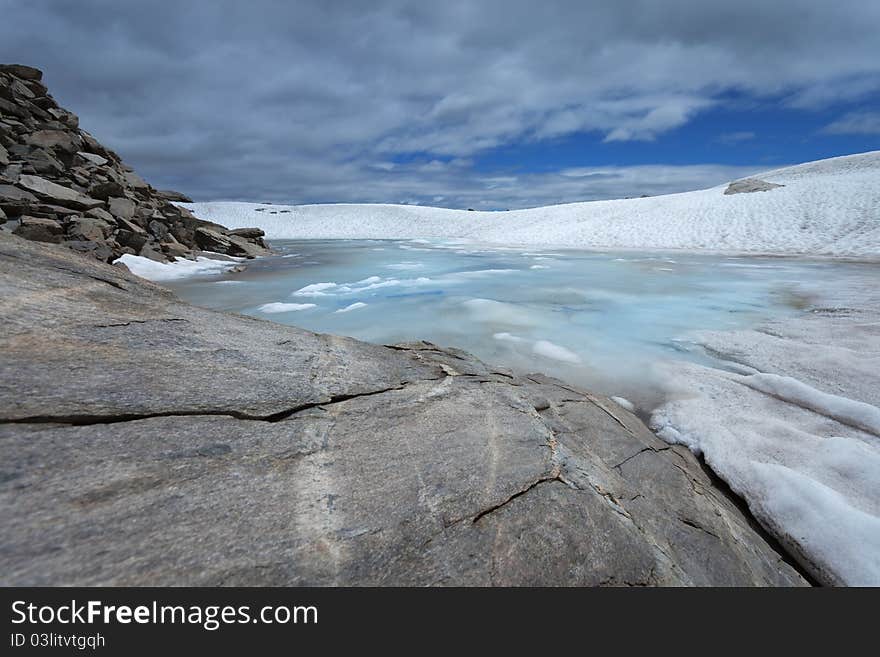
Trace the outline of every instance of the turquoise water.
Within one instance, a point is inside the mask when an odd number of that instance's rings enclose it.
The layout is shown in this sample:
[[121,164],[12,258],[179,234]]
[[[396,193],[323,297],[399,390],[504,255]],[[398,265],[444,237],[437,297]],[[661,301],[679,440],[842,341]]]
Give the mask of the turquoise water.
[[[710,362],[711,358],[687,340],[687,333],[696,329],[730,329],[752,326],[767,318],[803,313],[810,302],[810,289],[859,274],[859,266],[827,261],[636,252],[537,251],[464,247],[452,244],[404,241],[273,241],[279,255],[251,262],[243,273],[180,281],[171,285],[182,298],[203,306],[251,315],[316,331],[345,335],[384,344],[420,339],[462,348],[489,362],[525,372],[543,372],[605,394],[627,397],[643,409],[653,407],[662,395],[662,385],[654,377],[652,366],[662,359],[679,358]],[[275,304],[298,304],[300,309],[271,313],[260,307]]]

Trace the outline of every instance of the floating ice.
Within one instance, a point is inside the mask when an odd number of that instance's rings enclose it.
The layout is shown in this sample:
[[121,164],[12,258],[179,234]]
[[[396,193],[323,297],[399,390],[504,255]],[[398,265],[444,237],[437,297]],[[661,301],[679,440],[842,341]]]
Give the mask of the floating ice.
[[533,348],[534,353],[547,358],[563,362],[575,364],[581,363],[582,359],[578,355],[566,348],[546,340],[539,340],[534,343]]
[[358,309],[366,307],[368,304],[361,302],[355,302],[343,308],[336,310],[335,313],[346,313]]
[[305,310],[316,307],[316,304],[308,303],[289,303],[275,302],[261,305],[257,308],[261,312],[271,314]]

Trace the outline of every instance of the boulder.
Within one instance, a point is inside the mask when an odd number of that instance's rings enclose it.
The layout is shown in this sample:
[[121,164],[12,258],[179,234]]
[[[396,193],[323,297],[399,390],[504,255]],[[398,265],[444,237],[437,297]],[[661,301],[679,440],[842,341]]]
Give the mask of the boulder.
[[94,198],[100,199],[106,201],[113,197],[123,197],[125,190],[121,184],[113,180],[96,180],[88,189],[88,194]]
[[108,223],[99,219],[88,217],[74,217],[68,221],[66,228],[68,236],[73,240],[92,241],[99,242],[104,240],[112,233],[113,227]]
[[250,258],[262,256],[267,254],[269,250],[262,246],[235,235],[226,235],[233,248],[227,254],[237,256],[242,256]]
[[115,217],[114,220],[117,225],[120,229],[129,231],[138,234],[146,236],[146,231],[141,227],[129,220],[121,217]]
[[194,239],[196,244],[200,249],[213,252],[230,255],[235,255],[229,251],[235,251],[236,248],[228,237],[220,233],[205,227],[198,227],[194,233]]
[[730,183],[724,192],[724,195],[731,195],[741,193],[748,193],[766,191],[785,186],[769,182],[754,178],[748,178]]
[[42,72],[38,69],[29,66],[18,64],[0,64],[0,72],[4,73],[8,73],[23,80],[33,80],[38,81],[42,79]]
[[112,197],[108,199],[109,211],[114,217],[126,219],[133,219],[137,205],[129,199],[122,197]]
[[138,174],[128,169],[124,174],[126,185],[138,192],[144,193],[150,190],[149,186]]
[[169,230],[167,226],[160,221],[154,219],[149,222],[148,227],[148,231],[160,242],[165,240],[169,235]]
[[78,214],[78,211],[73,209],[55,205],[37,202],[30,204],[27,208],[27,213],[32,215],[39,216],[62,218],[72,216]]
[[161,263],[167,262],[167,258],[157,246],[155,243],[148,243],[142,246],[138,254],[140,257],[144,257]]
[[111,245],[105,242],[100,242],[88,240],[71,240],[64,243],[66,247],[78,253],[84,254],[103,262],[108,262],[119,255],[121,255],[116,253]]
[[112,225],[115,221],[114,217],[108,212],[102,208],[94,208],[85,212],[85,215],[91,217],[102,220]]
[[79,124],[79,120],[76,115],[61,108],[49,106],[46,111],[66,127],[74,130],[78,128]]
[[77,155],[91,163],[98,166],[103,166],[107,164],[108,160],[100,155],[83,151],[78,151]]
[[30,192],[53,203],[64,206],[84,210],[102,206],[104,201],[88,197],[67,187],[62,186],[37,176],[29,175],[20,175],[18,185]]
[[247,239],[257,239],[265,237],[265,233],[262,229],[254,227],[247,227],[245,228],[240,228],[227,230],[226,234],[231,236],[232,235],[241,237]]
[[25,139],[25,143],[39,148],[55,150],[71,154],[76,153],[81,144],[79,137],[67,131],[57,130],[39,130],[28,135]]
[[19,226],[12,232],[26,239],[36,241],[57,243],[61,242],[64,230],[61,225],[56,221],[43,217],[21,216]]
[[[161,250],[167,255],[172,258],[179,258],[191,256],[192,250],[176,241],[166,241],[160,243]],[[174,239],[171,235],[167,236],[172,240]]]
[[61,174],[65,169],[65,165],[61,162],[49,152],[40,148],[32,148],[25,154],[20,157],[20,159],[30,165],[35,173],[46,175],[46,174],[55,175]]
[[37,198],[33,194],[14,186],[10,185],[0,184],[0,209],[7,211],[12,215],[19,213],[30,204],[37,202]]
[[116,232],[115,239],[121,246],[128,247],[134,250],[134,252],[139,252],[147,243],[148,237],[144,231],[138,232],[124,229],[121,229]]

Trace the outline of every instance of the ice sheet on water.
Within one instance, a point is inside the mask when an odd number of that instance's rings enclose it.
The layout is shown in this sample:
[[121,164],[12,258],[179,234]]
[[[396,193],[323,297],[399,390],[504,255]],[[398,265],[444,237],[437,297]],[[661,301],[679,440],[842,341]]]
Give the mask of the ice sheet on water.
[[258,310],[263,313],[272,314],[299,311],[307,310],[316,307],[316,304],[310,303],[292,303],[275,302],[264,304],[258,307]]

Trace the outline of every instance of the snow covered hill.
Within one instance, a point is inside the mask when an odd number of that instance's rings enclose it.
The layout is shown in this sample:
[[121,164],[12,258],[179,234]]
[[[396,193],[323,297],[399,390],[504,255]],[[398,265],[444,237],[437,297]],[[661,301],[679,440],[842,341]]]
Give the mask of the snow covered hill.
[[767,191],[725,195],[726,185],[698,191],[647,198],[576,203],[505,212],[478,212],[402,205],[344,204],[286,206],[236,202],[182,203],[200,217],[232,227],[260,226],[270,239],[346,238],[455,239],[486,243],[582,248],[686,249],[712,251],[869,257],[880,256],[880,150],[866,153],[821,160],[759,174],[755,177],[784,186]]

